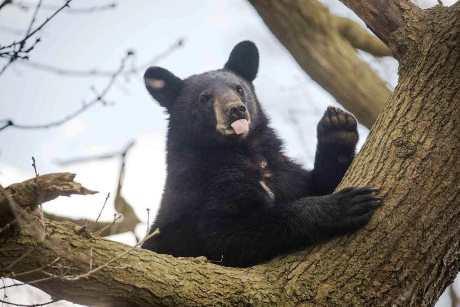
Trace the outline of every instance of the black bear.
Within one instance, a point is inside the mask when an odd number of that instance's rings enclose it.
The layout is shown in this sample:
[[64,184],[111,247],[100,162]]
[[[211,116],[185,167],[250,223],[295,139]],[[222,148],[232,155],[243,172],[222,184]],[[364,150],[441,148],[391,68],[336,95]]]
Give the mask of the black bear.
[[309,172],[283,155],[282,143],[273,130],[256,96],[253,82],[258,71],[259,55],[256,45],[249,41],[242,41],[234,47],[224,68],[191,76],[183,80],[167,70],[159,67],[150,67],[144,75],[146,87],[152,96],[166,109],[170,117],[167,138],[167,178],[159,211],[151,230],[159,228],[160,233],[145,242],[143,248],[176,256],[206,256],[210,261],[227,266],[246,267],[266,261],[276,256],[340,234],[351,232],[365,225],[381,202],[372,188],[349,188],[333,193],[353,158],[358,137],[356,120],[350,115],[336,108],[329,107],[317,126],[318,140],[314,169]]

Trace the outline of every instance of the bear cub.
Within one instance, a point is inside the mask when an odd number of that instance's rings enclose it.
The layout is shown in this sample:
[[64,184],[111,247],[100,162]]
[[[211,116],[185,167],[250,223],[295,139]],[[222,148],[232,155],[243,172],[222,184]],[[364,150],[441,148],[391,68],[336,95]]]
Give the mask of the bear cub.
[[376,189],[365,187],[350,187],[333,193],[353,158],[358,137],[356,120],[349,114],[332,106],[327,109],[317,127],[318,142],[313,170],[307,171],[284,155],[281,141],[269,125],[269,121],[257,99],[253,83],[259,68],[259,54],[256,45],[248,40],[235,45],[224,68],[195,75],[182,79],[162,67],[149,67],[144,76],[147,90],[166,110],[169,115],[169,124],[167,136],[167,176],[160,208],[151,230],[159,228],[161,233],[146,241],[142,247],[156,252],[185,257],[205,256],[211,261],[225,266],[246,267],[269,260],[277,256],[341,234],[349,233],[365,225],[382,201],[375,195]]

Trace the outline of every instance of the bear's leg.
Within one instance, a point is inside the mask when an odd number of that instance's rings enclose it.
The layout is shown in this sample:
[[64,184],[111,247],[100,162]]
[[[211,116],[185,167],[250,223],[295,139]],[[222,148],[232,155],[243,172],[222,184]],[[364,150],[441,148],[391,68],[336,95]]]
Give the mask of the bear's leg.
[[200,240],[204,245],[203,254],[210,260],[223,265],[245,267],[265,261],[279,255],[335,236],[353,231],[365,225],[369,220],[375,208],[380,205],[381,200],[374,195],[376,189],[366,188],[347,188],[341,191],[328,195],[302,198],[289,204],[267,207],[254,210],[249,209],[237,216],[225,214],[225,212],[205,212],[197,223]]
[[313,181],[315,194],[322,195],[332,193],[341,180],[354,157],[356,145],[358,138],[357,123],[354,117],[346,112],[334,107],[328,107],[319,123],[317,127],[317,134],[318,142],[313,173]]

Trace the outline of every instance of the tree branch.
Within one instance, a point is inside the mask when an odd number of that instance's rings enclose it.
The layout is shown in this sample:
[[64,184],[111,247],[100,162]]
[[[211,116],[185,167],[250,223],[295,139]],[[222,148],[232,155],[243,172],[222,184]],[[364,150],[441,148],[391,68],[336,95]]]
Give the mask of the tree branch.
[[[31,282],[54,297],[84,304],[96,305],[110,302],[114,306],[186,305],[225,304],[232,301],[249,303],[262,302],[262,298],[266,299],[265,293],[272,295],[272,286],[265,282],[262,267],[245,270],[226,268],[208,263],[204,258],[184,259],[163,255],[158,255],[145,250],[130,247],[119,243],[84,235],[70,223],[46,221],[46,240],[38,241],[25,233],[20,234],[13,229],[0,234],[0,275],[7,278],[13,278],[26,282]],[[74,182],[72,174],[50,174],[37,177],[44,200],[48,200],[59,195],[67,195],[72,192],[90,191]],[[15,198],[15,203],[25,209],[30,206],[29,201],[37,197],[37,192],[29,187],[35,178],[6,188]],[[0,201],[0,210],[5,211],[11,210],[6,200]],[[24,255],[25,251],[31,250],[35,252]],[[62,183],[56,182],[57,178],[63,178]],[[240,301],[235,301],[237,296],[241,296]],[[74,278],[81,275],[85,278]],[[8,221],[3,220],[1,226]],[[97,270],[92,267],[102,267]]]
[[[91,77],[109,78],[116,72],[112,70],[88,69],[77,69],[61,67],[44,63],[37,62],[29,60],[20,60],[18,63],[41,71],[68,77],[82,77],[84,78]],[[170,54],[184,45],[184,38],[180,38],[164,50],[147,61],[139,65],[134,65],[129,67],[122,72],[121,75],[127,78],[140,73],[143,73],[145,69],[170,55]]]
[[2,0],[4,1],[0,2],[0,10],[7,6],[8,5],[12,4],[13,0]]
[[[59,7],[49,16],[41,23],[33,29],[31,27],[35,20],[35,17],[32,18],[31,23],[30,29],[28,29],[25,35],[22,39],[18,41],[14,41],[8,45],[0,46],[0,58],[3,57],[9,58],[7,62],[0,70],[0,75],[2,75],[7,68],[15,61],[19,58],[28,58],[28,53],[33,50],[35,46],[40,40],[39,38],[35,39],[34,43],[31,45],[26,45],[31,38],[45,27],[45,25],[58,15],[63,9],[67,8],[72,0],[67,0],[63,5]],[[40,1],[37,5],[37,10],[39,9]]]
[[371,50],[375,53],[383,54],[389,51],[381,44],[376,43],[376,38],[357,30],[357,26],[351,23],[345,23],[344,19],[336,17],[330,13],[328,9],[317,0],[298,1],[281,0],[277,1],[249,0],[269,28],[290,52],[301,67],[341,104],[355,115],[360,123],[370,128],[380,112],[391,93],[385,82],[381,80],[368,64],[359,58],[355,48]]
[[[16,202],[21,204],[22,207],[27,207],[31,208],[37,205],[37,195],[40,194],[41,200],[43,203],[54,199],[60,196],[69,196],[73,194],[88,195],[98,193],[88,189],[73,181],[76,175],[69,173],[54,173],[52,174],[42,175],[25,181],[20,183],[12,184],[5,189],[13,198]],[[5,196],[0,194],[0,208],[7,208],[8,201]],[[0,211],[0,217],[3,217],[8,210],[4,211]],[[9,221],[2,220],[0,223],[3,224],[9,222]]]
[[[64,12],[72,14],[80,14],[97,13],[103,11],[111,10],[117,8],[118,4],[117,2],[108,2],[105,4],[83,7],[70,7]],[[26,11],[35,5],[34,3],[25,1],[19,1],[7,0],[12,4]],[[46,4],[41,7],[46,10],[56,10],[59,6],[49,4]]]
[[126,200],[122,195],[122,191],[124,179],[126,162],[126,157],[136,142],[132,141],[125,146],[121,151],[88,157],[74,159],[61,162],[61,165],[65,164],[80,163],[89,161],[102,160],[110,158],[120,158],[120,165],[119,174],[114,203],[114,208],[118,215],[115,215],[113,222],[99,222],[98,220],[102,210],[102,208],[97,219],[94,221],[86,219],[76,219],[52,214],[44,212],[45,217],[54,221],[64,221],[71,222],[84,227],[91,233],[97,232],[98,235],[103,236],[107,236],[127,232],[131,232],[135,235],[137,240],[139,240],[135,233],[135,228],[141,221],[130,204]]
[[354,11],[367,25],[376,35],[392,49],[394,54],[398,57],[405,51],[401,45],[402,43],[407,44],[407,37],[400,39],[392,35],[397,31],[407,31],[407,26],[416,21],[418,17],[424,15],[422,10],[408,0],[372,0],[368,1],[350,0],[341,0],[344,4]]
[[[2,242],[2,264],[0,264],[0,274],[26,282],[52,275],[56,277],[34,284],[54,297],[63,298],[79,304],[99,305],[110,303],[114,306],[158,306],[173,305],[180,306],[203,305],[227,305],[231,302],[261,303],[273,289],[271,285],[265,282],[262,267],[245,270],[237,270],[207,263],[204,259],[184,259],[152,253],[141,249],[132,250],[125,256],[112,262],[111,265],[84,278],[71,281],[66,279],[69,271],[73,274],[83,274],[89,271],[90,263],[89,249],[94,251],[93,265],[103,265],[131,248],[125,245],[108,240],[86,237],[76,234],[71,223],[47,222],[47,241],[52,243],[53,248],[26,238],[20,240],[8,239]],[[44,272],[36,272],[18,277],[12,272],[5,271],[3,264],[8,264],[22,254],[24,250],[31,247],[35,250],[34,254],[23,260],[20,267],[22,271],[31,270],[60,257],[60,261]],[[62,268],[67,268],[67,274],[62,274]]]
[[392,52],[381,40],[374,36],[364,29],[361,25],[354,21],[350,19],[344,17],[334,16],[334,19],[330,22],[334,23],[338,31],[354,48],[362,50],[371,54],[378,57],[388,56],[392,56]]
[[83,103],[81,107],[59,119],[47,123],[39,124],[26,124],[18,123],[10,118],[4,119],[0,119],[0,132],[10,127],[22,130],[30,130],[47,129],[60,126],[77,117],[91,108],[99,104],[104,106],[108,104],[105,98],[111,90],[120,76],[127,77],[136,74],[145,67],[159,61],[170,54],[175,50],[183,45],[183,39],[179,39],[173,44],[144,64],[143,65],[126,68],[128,60],[135,54],[129,49],[121,60],[117,69],[113,71],[105,71],[93,70],[85,71],[61,69],[56,67],[39,64],[35,66],[37,63],[32,64],[32,67],[61,75],[72,76],[100,76],[107,77],[108,80],[104,88],[98,93],[94,88],[90,88],[95,92],[94,98],[88,102]]

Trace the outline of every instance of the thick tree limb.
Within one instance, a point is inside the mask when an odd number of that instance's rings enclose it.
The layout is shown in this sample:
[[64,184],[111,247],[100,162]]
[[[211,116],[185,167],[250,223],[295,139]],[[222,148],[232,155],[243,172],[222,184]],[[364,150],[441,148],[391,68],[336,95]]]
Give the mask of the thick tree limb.
[[[91,305],[109,303],[121,306],[178,305],[226,304],[232,301],[234,296],[246,293],[244,300],[248,304],[252,301],[258,302],[256,295],[266,298],[267,291],[272,287],[264,282],[263,269],[251,269],[246,272],[222,267],[208,263],[205,259],[200,258],[189,260],[157,255],[148,251],[138,249],[134,250],[128,246],[82,233],[74,224],[54,221],[46,221],[46,240],[39,241],[25,233],[19,234],[12,228],[0,234],[0,276],[18,279],[24,282],[43,280],[33,284],[56,297]],[[85,194],[88,190],[72,180],[73,174],[62,173],[45,175],[6,188],[17,198],[13,201],[24,209],[39,209],[30,203],[33,198],[38,203],[36,180],[40,183],[39,188],[44,196],[40,201],[50,200],[60,195],[68,195],[72,193]],[[5,212],[11,209],[4,196],[0,202],[0,209]],[[217,285],[207,285],[210,277],[220,281]],[[97,266],[104,266],[99,270],[91,269]],[[259,272],[247,276],[247,272]],[[200,271],[208,271],[205,276]],[[177,269],[168,272],[173,266]],[[62,182],[55,181],[60,177]],[[153,262],[159,266],[152,266]],[[88,275],[88,271],[95,272]],[[170,288],[171,283],[176,285]],[[221,287],[226,287],[224,292]]]
[[277,1],[249,0],[269,28],[290,52],[301,67],[342,105],[356,116],[360,123],[370,128],[385,104],[391,93],[387,86],[370,67],[367,63],[360,59],[355,49],[358,48],[379,56],[391,54],[388,48],[354,22],[332,15],[326,7],[316,0],[300,1],[281,0]]
[[89,233],[97,232],[99,236],[105,237],[107,236],[129,232],[134,232],[135,228],[139,223],[140,221],[136,220],[132,217],[126,216],[121,217],[121,222],[114,218],[114,221],[109,222],[89,220],[89,219],[67,217],[46,212],[44,212],[44,217],[48,219],[53,221],[73,223],[80,226],[84,226]]
[[[58,277],[34,285],[55,297],[62,298],[82,304],[99,305],[106,303],[116,304],[110,306],[147,306],[168,305],[173,306],[228,305],[232,302],[268,302],[273,293],[273,286],[266,282],[262,267],[250,269],[245,271],[227,268],[211,264],[200,258],[190,260],[155,254],[145,250],[137,249],[103,269],[87,277],[70,281],[64,277],[83,274],[89,271],[91,259],[89,250],[93,250],[93,266],[101,265],[127,250],[129,246],[102,239],[84,237],[75,233],[72,224],[53,222],[47,223],[48,239],[56,247],[52,249],[27,238],[19,240],[9,239],[2,242],[0,271],[2,275],[19,279],[26,282],[35,280],[51,274]],[[21,262],[20,269],[25,271],[40,267],[59,257],[60,261],[43,271],[17,277],[11,272],[5,272],[3,265],[9,263],[21,255],[23,251],[33,247],[40,257],[29,256]]]
[[347,6],[355,12],[380,39],[390,46],[396,56],[399,56],[407,49],[402,46],[407,44],[407,40],[412,35],[404,36],[400,33],[394,37],[395,32],[406,28],[424,16],[424,12],[408,0],[372,0],[368,1],[348,0],[340,0]]

